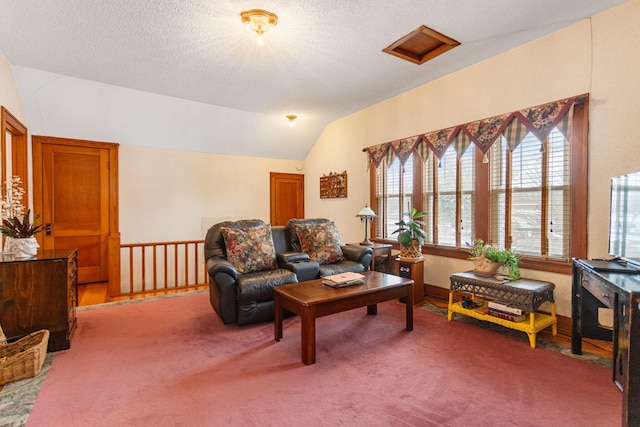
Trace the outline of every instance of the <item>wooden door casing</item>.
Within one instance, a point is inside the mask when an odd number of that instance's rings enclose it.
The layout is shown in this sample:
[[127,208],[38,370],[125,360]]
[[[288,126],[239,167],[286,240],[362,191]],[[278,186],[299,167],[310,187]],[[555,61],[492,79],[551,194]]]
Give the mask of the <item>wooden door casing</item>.
[[304,218],[304,175],[300,174],[279,173],[270,172],[270,221],[272,226],[286,225],[288,220],[294,218]]
[[78,249],[78,283],[109,282],[109,291],[110,295],[119,293],[119,267],[119,263],[113,261],[119,259],[117,160],[118,144],[49,137],[33,136],[34,178],[34,210],[40,213],[44,231],[38,235],[42,249]]
[[[9,177],[8,170],[9,161],[7,152],[9,144],[11,147],[11,176],[20,176],[22,183],[22,187],[25,192],[23,199],[25,203],[28,203],[30,191],[29,184],[27,142],[27,128],[4,107],[0,107],[0,147],[1,151],[0,178],[3,186]],[[10,142],[7,141],[8,135],[11,135]]]

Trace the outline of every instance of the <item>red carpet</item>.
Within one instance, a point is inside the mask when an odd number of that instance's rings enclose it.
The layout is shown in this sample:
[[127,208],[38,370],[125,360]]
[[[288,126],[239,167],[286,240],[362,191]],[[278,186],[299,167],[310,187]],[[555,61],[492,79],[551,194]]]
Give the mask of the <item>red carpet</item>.
[[379,305],[378,316],[366,316],[365,308],[317,319],[317,364],[305,367],[300,360],[300,324],[297,316],[285,320],[283,341],[274,342],[272,323],[244,327],[224,326],[209,305],[207,293],[191,295],[78,312],[79,325],[70,350],[57,353],[26,425],[31,426],[339,426],[615,426],[621,425],[621,394],[611,381],[611,370],[541,348],[531,349],[528,343],[434,314],[421,309],[415,309],[415,331],[405,332],[404,308],[393,301]]

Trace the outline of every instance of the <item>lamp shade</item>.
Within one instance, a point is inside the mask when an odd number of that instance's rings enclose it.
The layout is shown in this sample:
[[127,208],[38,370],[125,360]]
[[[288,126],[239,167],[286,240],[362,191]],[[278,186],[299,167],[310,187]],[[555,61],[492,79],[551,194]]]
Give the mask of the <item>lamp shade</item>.
[[375,212],[367,205],[369,204],[365,204],[365,205],[361,210],[356,216],[362,218],[375,218],[376,216]]

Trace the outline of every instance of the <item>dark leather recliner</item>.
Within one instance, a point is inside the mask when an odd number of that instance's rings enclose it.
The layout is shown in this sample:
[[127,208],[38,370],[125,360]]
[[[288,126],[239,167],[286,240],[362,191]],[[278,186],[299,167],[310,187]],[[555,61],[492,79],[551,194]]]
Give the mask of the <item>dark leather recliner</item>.
[[252,323],[268,321],[273,319],[273,287],[282,284],[298,282],[295,272],[282,268],[240,274],[227,258],[222,228],[244,228],[265,225],[262,220],[242,220],[240,221],[227,221],[214,225],[208,231],[205,239],[204,252],[209,278],[210,301],[214,310],[220,317],[225,324],[234,323],[241,325]]
[[[300,245],[294,230],[295,239],[291,237],[289,226],[272,226],[271,230],[279,268],[240,274],[227,259],[226,248],[221,228],[245,228],[265,225],[263,220],[252,220],[228,221],[216,224],[209,229],[205,239],[204,252],[209,278],[210,301],[213,308],[225,324],[235,323],[242,325],[253,323],[272,321],[274,313],[273,306],[273,288],[279,285],[309,280],[328,275],[349,271],[364,271],[369,268],[372,256],[371,248],[360,246],[342,246],[345,259],[334,264],[320,265],[315,261],[311,261],[308,255],[300,250]],[[330,222],[324,218],[315,220],[294,220],[297,221],[311,221]]]

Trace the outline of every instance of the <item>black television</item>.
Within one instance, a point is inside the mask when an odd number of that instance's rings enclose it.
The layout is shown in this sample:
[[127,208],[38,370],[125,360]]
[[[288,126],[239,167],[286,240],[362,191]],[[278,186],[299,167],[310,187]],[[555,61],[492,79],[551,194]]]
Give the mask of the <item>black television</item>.
[[615,257],[631,263],[636,267],[640,266],[640,172],[611,177],[609,232],[609,254]]

